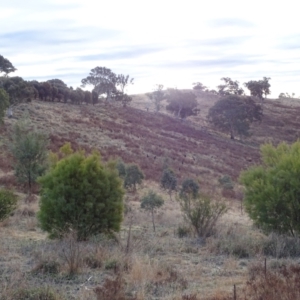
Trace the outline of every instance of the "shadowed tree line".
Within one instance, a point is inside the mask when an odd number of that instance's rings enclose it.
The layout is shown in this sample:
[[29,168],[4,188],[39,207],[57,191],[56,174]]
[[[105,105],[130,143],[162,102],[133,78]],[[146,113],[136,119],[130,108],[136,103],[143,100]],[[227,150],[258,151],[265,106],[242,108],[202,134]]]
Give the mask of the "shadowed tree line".
[[8,74],[17,70],[9,60],[0,55],[0,74],[4,72],[4,76],[0,76],[0,86],[9,96],[10,107],[22,102],[30,101],[32,99],[38,99],[44,101],[56,101],[65,103],[69,102],[73,104],[80,104],[84,103],[89,104],[93,104],[97,103],[100,97],[106,96],[106,100],[114,100],[122,103],[124,107],[131,101],[131,97],[126,94],[125,90],[128,85],[133,83],[133,79],[128,75],[116,74],[109,69],[104,67],[97,67],[91,70],[90,74],[86,78],[82,79],[82,87],[89,85],[93,86],[93,91],[86,91],[79,87],[75,89],[72,86],[68,87],[66,83],[59,79],[53,79],[42,82],[35,80],[31,81],[27,81],[22,78],[17,76],[13,77],[8,77]]

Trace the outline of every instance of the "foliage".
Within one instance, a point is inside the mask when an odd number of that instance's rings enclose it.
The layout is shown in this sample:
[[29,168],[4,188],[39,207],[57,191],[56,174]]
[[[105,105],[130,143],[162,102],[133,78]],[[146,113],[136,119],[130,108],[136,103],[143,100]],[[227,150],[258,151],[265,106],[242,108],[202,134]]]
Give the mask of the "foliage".
[[126,175],[126,166],[123,161],[119,159],[117,162],[116,167],[118,171],[119,176],[123,179],[125,179]]
[[263,79],[261,80],[256,81],[252,80],[245,83],[244,84],[249,90],[252,96],[258,97],[262,102],[264,96],[265,99],[270,93],[270,86],[269,80],[272,78],[267,77],[263,77]]
[[131,97],[128,95],[122,92],[116,90],[114,93],[111,93],[111,99],[112,99],[118,102],[122,103],[123,107],[125,107],[132,101],[132,97]]
[[29,194],[31,194],[32,184],[36,182],[37,178],[42,175],[45,171],[47,166],[47,153],[48,139],[47,135],[42,132],[36,130],[30,126],[29,122],[25,120],[21,120],[15,124],[13,131],[12,138],[11,151],[15,159],[15,164],[14,166],[15,174],[19,182],[26,184]]
[[17,197],[11,190],[5,189],[0,189],[0,221],[1,221],[8,217],[11,212],[16,208],[17,202]]
[[4,58],[1,54],[0,56],[0,73],[5,73],[5,76],[9,75],[8,74],[17,70],[8,59]]
[[200,91],[204,91],[208,88],[205,86],[200,82],[195,82],[197,83],[193,83],[193,89],[196,90]]
[[176,191],[177,183],[176,175],[175,174],[173,170],[169,168],[165,168],[163,171],[163,172],[160,183],[162,188],[166,190],[169,194],[171,199],[171,195],[173,191]]
[[225,82],[224,83],[224,84],[218,86],[218,94],[221,96],[237,95],[239,96],[244,95],[244,91],[241,87],[240,89],[239,83],[238,81],[234,81],[230,78],[228,77],[224,77],[220,79]]
[[183,181],[179,196],[181,198],[179,199],[183,199],[186,201],[190,201],[197,198],[199,194],[199,185],[192,179],[187,179]]
[[31,98],[34,98],[36,93],[37,93],[36,89],[27,81],[24,80],[20,77],[0,77],[0,88],[4,89],[8,94],[9,95],[10,105],[15,105],[22,102],[27,101],[31,101]]
[[197,105],[196,96],[194,93],[190,92],[185,92],[175,89],[168,89],[167,98],[168,103],[169,103],[166,107],[166,109],[173,113],[178,117],[182,118],[183,119],[187,117],[192,115],[196,115],[199,111],[199,109],[197,109]]
[[[124,93],[125,87],[130,84],[133,84],[134,79],[129,77],[129,75],[125,75],[121,74],[117,75],[109,69],[105,67],[97,67],[92,69],[88,76],[81,80],[83,88],[87,85],[93,85],[94,87],[93,92],[97,93],[98,97],[104,94],[106,95],[106,99],[109,100],[112,98],[117,101],[121,101],[124,107],[132,100],[131,97]],[[120,90],[116,89],[120,86]]]
[[294,236],[296,233],[300,233],[300,197],[300,140],[290,146],[283,142],[276,147],[271,144],[266,144],[261,147],[262,165],[254,167],[242,173],[240,179],[245,188],[245,207],[250,217],[256,225],[267,231],[275,231],[283,234],[288,233]]
[[83,240],[90,236],[100,233],[108,233],[112,231],[119,231],[122,220],[123,212],[123,198],[124,192],[121,186],[121,181],[116,171],[115,166],[111,163],[103,165],[100,160],[100,155],[96,152],[88,156],[82,152],[76,152],[67,156],[54,165],[48,173],[39,179],[42,189],[40,203],[40,209],[38,216],[40,223],[42,229],[50,233],[50,237],[60,237],[71,229],[77,233],[79,240]]
[[87,85],[93,85],[94,87],[94,91],[97,92],[98,96],[103,95],[101,94],[106,94],[108,99],[110,92],[116,91],[117,75],[114,73],[109,69],[105,67],[97,67],[93,69],[92,69],[88,76],[81,81],[84,88]]
[[250,97],[242,97],[234,95],[230,95],[219,100],[210,108],[209,113],[207,117],[209,122],[213,124],[218,129],[225,133],[230,133],[231,139],[234,139],[236,134],[243,136],[249,136],[250,124],[256,121],[260,121],[262,118],[262,110],[260,105],[256,104],[254,100]]
[[1,88],[0,89],[0,124],[4,122],[3,121],[5,115],[5,111],[9,106],[9,96],[5,90]]
[[190,224],[193,228],[198,237],[205,238],[213,234],[215,229],[216,224],[218,220],[227,210],[225,203],[218,203],[220,202],[213,203],[209,197],[197,193],[191,192],[189,197],[180,195],[180,203],[181,209],[184,215],[186,222]]
[[290,94],[286,92],[287,93],[280,93],[278,97],[280,99],[290,99],[295,97],[295,93]]
[[227,175],[223,175],[225,176],[220,177],[218,180],[220,184],[221,184],[224,189],[231,190],[234,188],[234,183],[232,181],[231,177]]
[[161,103],[165,98],[166,96],[164,90],[163,92],[163,87],[165,87],[161,84],[157,84],[153,92],[151,93],[147,93],[147,95],[154,103],[156,112],[159,112],[161,108]]
[[153,229],[155,232],[154,212],[155,213],[157,209],[161,207],[164,203],[164,202],[163,198],[155,193],[154,191],[150,190],[141,200],[141,208],[147,211],[151,212],[152,217]]
[[137,164],[130,164],[126,166],[126,175],[124,181],[124,187],[127,189],[133,189],[135,192],[136,190],[136,186],[137,184],[141,184],[143,179],[144,179],[144,175],[143,173]]
[[130,78],[130,76],[128,75],[119,74],[118,76],[117,74],[117,86],[121,87],[120,88],[121,93],[124,94],[125,87],[130,84],[133,84],[134,78]]

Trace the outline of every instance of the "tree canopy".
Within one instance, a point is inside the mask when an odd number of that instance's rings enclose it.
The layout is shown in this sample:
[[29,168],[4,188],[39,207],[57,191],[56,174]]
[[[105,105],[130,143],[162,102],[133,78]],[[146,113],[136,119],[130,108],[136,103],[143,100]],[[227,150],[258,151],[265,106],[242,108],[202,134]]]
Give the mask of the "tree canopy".
[[240,95],[238,96],[244,95],[244,90],[239,86],[239,82],[238,81],[234,81],[230,78],[228,77],[224,77],[220,79],[225,82],[217,87],[218,89],[218,94],[221,96],[236,95]]
[[141,200],[141,208],[145,210],[150,212],[152,216],[152,219],[153,229],[155,233],[156,228],[155,227],[154,214],[158,208],[160,208],[164,203],[164,199],[153,191],[151,189]]
[[66,154],[64,158],[54,164],[49,172],[38,180],[41,186],[40,212],[38,216],[42,229],[46,231],[53,237],[60,237],[67,231],[71,229],[77,232],[78,240],[83,240],[92,235],[114,231],[119,231],[123,216],[123,197],[124,193],[121,180],[118,175],[117,171],[112,163],[102,164],[100,160],[100,154],[95,152],[87,157],[82,151],[77,153]]
[[23,80],[23,78],[19,77],[0,77],[0,88],[4,89],[9,95],[10,105],[17,104],[25,101],[29,101],[34,97],[37,92],[33,86],[27,81]]
[[262,164],[251,168],[241,174],[240,179],[241,183],[245,186],[245,196],[244,201],[246,210],[253,221],[257,225],[268,232],[273,231],[280,233],[288,233],[294,236],[300,233],[300,142],[299,140],[290,146],[285,143],[281,143],[276,147],[271,144],[266,144],[261,147]]
[[198,105],[195,94],[191,92],[187,91],[187,92],[175,89],[168,89],[167,96],[167,100],[169,104],[166,107],[166,109],[173,113],[178,117],[182,118],[183,119],[189,116],[193,115],[197,115],[199,109],[197,109],[197,105]]
[[0,57],[0,73],[4,73],[6,77],[9,73],[16,71],[17,70],[8,59],[4,58],[1,54]]
[[237,134],[241,136],[249,136],[250,125],[255,121],[260,121],[262,118],[262,110],[260,105],[256,104],[254,100],[250,97],[243,97],[235,95],[230,95],[219,100],[210,108],[209,113],[207,117],[209,122],[211,123],[222,132],[230,134],[231,139],[234,139]]
[[175,174],[173,170],[167,167],[167,168],[164,169],[163,172],[160,183],[162,188],[166,190],[169,194],[171,200],[171,195],[173,191],[176,191],[177,183],[176,175]]
[[48,143],[48,137],[42,132],[35,130],[30,124],[27,120],[22,119],[15,124],[12,136],[13,140],[10,148],[14,157],[15,161],[14,168],[15,174],[19,182],[24,183],[27,187],[28,193],[30,196],[33,183],[35,183],[38,177],[42,175],[45,171],[47,166],[47,157],[48,153],[47,149]]
[[263,79],[261,80],[256,81],[252,80],[245,83],[244,84],[249,90],[252,96],[258,97],[262,102],[270,93],[270,89],[271,85],[270,86],[269,80],[272,78],[267,77],[263,77]]
[[166,95],[164,91],[163,92],[163,87],[165,87],[161,84],[157,84],[155,87],[153,92],[145,94],[153,101],[155,107],[155,111],[158,112],[160,111],[161,107],[161,102],[165,99]]
[[[82,86],[83,88],[87,85],[91,85],[94,87],[93,90],[98,96],[105,95],[107,100],[113,99],[117,101],[121,101],[124,107],[131,101],[131,97],[124,93],[125,87],[130,84],[133,84],[134,79],[129,77],[129,75],[125,75],[121,74],[117,75],[109,69],[105,67],[97,67],[91,70],[88,77],[81,80]],[[118,91],[118,86],[120,88]]]
[[204,91],[208,88],[205,86],[200,82],[195,82],[197,83],[193,83],[193,89],[196,90],[200,91]]

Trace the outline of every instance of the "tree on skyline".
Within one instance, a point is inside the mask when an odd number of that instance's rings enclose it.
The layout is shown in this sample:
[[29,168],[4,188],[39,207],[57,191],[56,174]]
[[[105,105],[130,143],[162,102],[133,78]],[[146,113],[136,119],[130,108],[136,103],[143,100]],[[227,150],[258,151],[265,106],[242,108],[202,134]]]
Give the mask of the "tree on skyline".
[[192,115],[197,115],[198,111],[197,106],[198,104],[196,99],[196,95],[192,92],[184,92],[180,90],[176,89],[168,89],[167,94],[167,100],[169,104],[166,107],[166,109],[173,113],[178,117],[182,119]]
[[218,86],[217,85],[218,90],[218,94],[221,96],[236,95],[240,95],[238,96],[244,95],[244,90],[239,86],[239,82],[238,81],[234,81],[230,78],[228,77],[224,77],[220,79],[225,83]]
[[161,107],[161,102],[165,99],[166,95],[164,91],[163,90],[164,86],[161,84],[156,84],[153,92],[145,94],[153,101],[155,107],[155,111],[158,112],[160,111]]
[[250,96],[246,97],[243,97],[235,95],[230,95],[219,100],[209,109],[209,113],[207,117],[210,123],[221,131],[230,134],[231,139],[235,139],[236,134],[243,136],[249,136],[249,131],[251,123],[255,121],[260,121],[262,118],[262,109],[260,105],[255,103],[255,102]]
[[14,72],[17,70],[8,59],[4,58],[1,54],[0,56],[0,73],[4,73],[5,75],[3,76],[7,76],[9,73]]
[[92,69],[88,76],[85,78],[81,80],[82,84],[82,87],[85,87],[86,85],[90,85],[94,86],[93,91],[94,91],[100,96],[104,94],[106,95],[106,99],[108,99],[112,93],[116,91],[116,87],[118,80],[118,76],[109,69],[105,67],[97,67],[93,69]]
[[269,80],[272,78],[268,77],[263,77],[263,79],[261,80],[256,81],[252,80],[245,83],[244,84],[249,90],[252,96],[258,97],[261,101],[262,104],[263,102],[263,100],[270,94],[270,90],[271,84],[270,86]]

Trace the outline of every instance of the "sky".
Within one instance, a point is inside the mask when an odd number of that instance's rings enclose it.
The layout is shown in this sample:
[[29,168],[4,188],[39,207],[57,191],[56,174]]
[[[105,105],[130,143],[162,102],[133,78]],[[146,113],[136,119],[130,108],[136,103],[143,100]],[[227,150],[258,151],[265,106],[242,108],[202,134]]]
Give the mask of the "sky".
[[79,87],[83,78],[96,66],[110,68],[114,73],[128,75],[134,78],[134,84],[126,89],[129,94],[149,92],[153,90],[156,84],[162,84],[167,88],[192,88],[194,82],[200,82],[212,89],[221,83],[221,77],[229,77],[242,83],[252,80],[260,80],[265,76],[271,78],[271,97],[276,97],[282,92],[294,93],[300,97],[300,32],[299,3],[295,0],[276,1],[262,0],[258,1],[214,0],[205,1],[201,0],[111,0],[107,1],[97,0],[0,0],[0,54],[11,61],[18,70],[13,75],[22,77],[27,80],[45,81],[56,78],[61,79],[70,86]]

